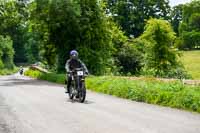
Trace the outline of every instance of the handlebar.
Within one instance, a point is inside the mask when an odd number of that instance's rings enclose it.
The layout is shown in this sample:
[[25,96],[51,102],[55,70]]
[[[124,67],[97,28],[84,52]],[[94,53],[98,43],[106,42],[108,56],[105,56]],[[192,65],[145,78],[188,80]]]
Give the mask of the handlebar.
[[67,72],[68,74],[72,74],[78,71],[83,71],[86,77],[87,76],[89,75],[89,72],[87,72],[82,68],[76,68],[71,71]]

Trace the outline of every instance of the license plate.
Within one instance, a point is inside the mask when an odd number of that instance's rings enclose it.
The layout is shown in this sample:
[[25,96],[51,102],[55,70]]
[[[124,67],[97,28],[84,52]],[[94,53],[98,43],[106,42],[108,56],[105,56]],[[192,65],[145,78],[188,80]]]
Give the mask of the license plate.
[[79,76],[83,76],[83,71],[77,71],[77,75]]

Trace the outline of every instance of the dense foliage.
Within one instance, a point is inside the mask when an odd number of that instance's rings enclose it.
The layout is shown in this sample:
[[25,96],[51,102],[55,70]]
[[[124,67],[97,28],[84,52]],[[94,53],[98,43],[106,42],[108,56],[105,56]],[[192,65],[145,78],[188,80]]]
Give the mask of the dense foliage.
[[146,49],[145,63],[145,67],[146,71],[151,71],[155,72],[155,75],[166,75],[170,70],[175,68],[178,64],[177,59],[177,55],[173,48],[173,42],[175,39],[175,34],[172,29],[170,25],[167,21],[154,19],[150,19],[147,24],[145,28],[145,32],[144,33],[141,37],[143,39],[148,40],[148,45]]
[[14,51],[12,45],[13,47],[13,43],[11,39],[9,38],[11,37],[6,37],[0,36],[0,69],[5,69],[3,68],[12,69],[14,68],[13,58],[14,54]]
[[200,46],[200,0],[195,0],[190,3],[183,6],[183,19],[181,24],[179,28],[180,36],[182,43],[178,45],[180,49],[188,49],[199,48]]
[[137,38],[139,39],[133,39],[128,42],[122,46],[119,50],[120,50],[117,54],[117,58],[116,58],[118,66],[119,66],[121,74],[130,75],[139,75],[141,70],[144,65],[144,61],[145,49],[147,42],[145,40],[141,39]]
[[171,19],[171,23],[173,27],[174,31],[175,32],[176,32],[178,36],[179,32],[179,26],[182,20],[183,5],[181,4],[179,5],[178,5],[172,8],[171,14],[170,15]]
[[[58,71],[64,71],[64,66],[69,55],[69,51],[73,49],[77,49],[79,51],[81,59],[85,62],[89,69],[91,73],[96,74],[102,74],[109,73],[113,67],[112,54],[114,50],[114,45],[120,42],[120,39],[116,38],[119,36],[124,36],[122,32],[120,32],[119,28],[114,24],[110,18],[106,17],[102,7],[101,6],[102,3],[96,0],[92,1],[88,0],[77,1],[79,0],[70,1],[66,0],[54,1],[50,1],[46,0],[49,6],[44,6],[42,3],[45,1],[37,1],[31,5],[33,8],[32,15],[37,17],[37,19],[33,18],[31,25],[32,30],[36,31],[41,33],[42,41],[42,47],[44,51],[43,57],[51,67],[56,67]],[[113,36],[113,32],[116,32],[117,34]]]
[[[176,51],[172,48],[175,46],[181,49],[190,48],[199,48],[200,28],[199,26],[200,14],[199,10],[200,4],[199,0],[195,0],[188,4],[178,6],[170,8],[168,0],[105,0],[16,0],[8,0],[4,1],[0,1],[0,33],[5,39],[8,35],[13,43],[14,57],[7,57],[11,60],[16,64],[21,63],[30,63],[41,62],[51,70],[64,73],[66,60],[69,58],[69,51],[75,49],[79,51],[79,56],[85,63],[92,74],[97,75],[113,74],[118,75],[136,75],[145,74],[164,77],[186,77],[184,69],[178,60]],[[12,61],[10,66],[4,64],[1,66],[12,68],[13,64]],[[171,25],[177,34],[174,33],[170,25]],[[6,53],[1,54],[6,56]]]
[[7,0],[9,1],[3,1],[1,0],[0,3],[0,18],[1,22],[0,29],[0,35],[9,36],[11,37],[11,41],[12,40],[14,45],[13,46],[15,51],[14,60],[16,62],[23,62],[27,61],[27,59],[25,53],[25,46],[24,48],[25,42],[24,37],[26,30],[25,26],[25,22],[28,16],[27,10],[25,4],[21,2],[13,1]]
[[114,19],[122,28],[126,33],[126,35],[131,36],[129,35],[137,37],[142,34],[146,21],[147,20],[151,18],[162,18],[168,20],[169,18],[170,9],[169,2],[168,0],[127,0],[106,0],[107,4],[107,14],[111,15]]

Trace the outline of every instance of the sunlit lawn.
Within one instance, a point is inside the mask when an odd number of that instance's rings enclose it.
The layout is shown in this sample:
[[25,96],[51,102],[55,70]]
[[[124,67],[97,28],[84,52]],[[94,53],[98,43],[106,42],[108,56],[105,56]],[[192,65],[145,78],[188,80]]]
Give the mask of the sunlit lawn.
[[185,67],[189,74],[191,74],[193,79],[200,79],[200,50],[195,50],[197,51],[183,51],[183,57],[182,55],[181,59]]

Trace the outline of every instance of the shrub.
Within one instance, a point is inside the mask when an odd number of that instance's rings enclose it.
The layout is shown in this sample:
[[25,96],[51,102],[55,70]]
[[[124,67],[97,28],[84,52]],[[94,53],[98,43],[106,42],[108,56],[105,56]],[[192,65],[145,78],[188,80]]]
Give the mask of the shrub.
[[179,49],[179,50],[183,50],[187,49],[187,48],[184,43],[182,39],[181,38],[177,38],[175,42],[175,47]]
[[40,71],[36,70],[29,70],[25,72],[25,75],[30,76],[34,78],[36,78],[49,81],[52,82],[63,84],[65,80],[65,74],[61,74],[49,73],[44,73]]
[[194,48],[198,47],[196,48],[200,47],[200,31],[196,32],[198,31],[193,31],[189,32],[185,32],[181,35],[183,35],[183,42],[184,44],[183,45],[184,47],[190,49]]
[[124,44],[117,54],[117,63],[120,68],[121,68],[120,72],[126,75],[130,75],[137,74],[141,71],[139,70],[143,67],[144,57],[145,42],[146,44],[145,40],[135,39],[133,40],[129,40],[131,41],[125,44]]

